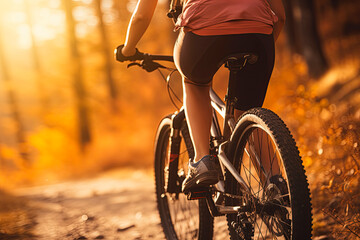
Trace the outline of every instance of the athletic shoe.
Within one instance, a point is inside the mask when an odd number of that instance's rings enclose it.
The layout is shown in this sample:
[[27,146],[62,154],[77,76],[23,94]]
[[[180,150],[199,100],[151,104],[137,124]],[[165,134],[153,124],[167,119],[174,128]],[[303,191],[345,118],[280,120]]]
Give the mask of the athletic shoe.
[[217,163],[218,160],[213,156],[211,155],[205,155],[202,159],[195,163],[190,160],[188,168],[188,173],[182,185],[182,192],[187,193],[194,189],[205,187],[212,185],[217,183],[219,178]]

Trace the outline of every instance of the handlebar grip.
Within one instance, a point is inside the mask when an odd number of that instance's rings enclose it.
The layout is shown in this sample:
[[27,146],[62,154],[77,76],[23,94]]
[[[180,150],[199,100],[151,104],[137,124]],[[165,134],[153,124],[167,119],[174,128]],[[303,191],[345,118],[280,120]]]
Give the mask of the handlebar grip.
[[124,56],[122,53],[122,49],[124,46],[123,44],[119,46],[114,50],[114,56],[116,60],[121,62],[130,61],[142,60],[149,61],[165,61],[174,62],[173,56],[163,55],[153,55],[140,52],[136,47],[136,53],[132,56]]
[[119,46],[114,50],[115,59],[118,61],[122,62],[126,61],[130,61],[143,60],[144,58],[144,54],[138,51],[137,47],[136,49],[136,53],[134,55],[130,56],[125,56],[122,54],[122,50],[124,46],[123,44]]

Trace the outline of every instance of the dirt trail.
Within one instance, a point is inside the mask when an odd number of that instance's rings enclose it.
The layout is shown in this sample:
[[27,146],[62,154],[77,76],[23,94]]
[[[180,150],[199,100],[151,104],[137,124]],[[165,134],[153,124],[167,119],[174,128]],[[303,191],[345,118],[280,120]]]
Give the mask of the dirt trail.
[[[140,171],[129,174],[122,171],[109,173],[96,178],[51,185],[22,189],[15,192],[15,196],[22,199],[13,211],[21,212],[25,221],[22,227],[18,226],[8,229],[8,237],[15,239],[129,239],[164,239],[156,207],[153,181],[151,175]],[[1,236],[6,236],[3,228]]]
[[[0,196],[0,239],[121,239],[128,240],[139,239],[164,239],[156,206],[154,190],[154,183],[152,174],[144,171],[128,171],[123,170],[111,172],[91,179],[74,181],[51,185],[20,189],[10,195]],[[218,239],[227,239],[227,233],[223,230],[225,221],[216,219]]]

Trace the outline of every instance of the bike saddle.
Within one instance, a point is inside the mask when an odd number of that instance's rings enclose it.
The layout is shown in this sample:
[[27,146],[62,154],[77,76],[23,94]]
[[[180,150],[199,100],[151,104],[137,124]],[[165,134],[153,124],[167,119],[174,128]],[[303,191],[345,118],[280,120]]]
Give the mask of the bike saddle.
[[225,63],[225,67],[229,68],[233,68],[233,67],[242,69],[247,63],[252,64],[256,63],[258,59],[258,55],[257,55],[253,53],[238,53],[236,54],[232,54],[228,56],[224,59],[223,63]]
[[232,54],[226,57],[226,58],[225,62],[229,60],[247,61],[248,63],[253,64],[258,60],[258,55],[253,53],[239,53],[235,54]]

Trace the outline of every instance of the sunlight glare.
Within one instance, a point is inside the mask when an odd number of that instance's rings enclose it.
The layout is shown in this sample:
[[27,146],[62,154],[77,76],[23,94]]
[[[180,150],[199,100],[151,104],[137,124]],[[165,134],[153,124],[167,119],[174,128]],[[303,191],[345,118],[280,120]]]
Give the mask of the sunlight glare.
[[85,37],[87,35],[88,31],[87,28],[88,30],[88,25],[84,23],[79,23],[75,26],[76,30],[75,28],[76,34],[76,36],[82,38],[80,37]]
[[4,13],[3,17],[6,22],[12,25],[21,23],[26,22],[26,16],[24,12],[16,11],[17,12],[13,11],[15,12],[10,12]]
[[43,41],[50,40],[55,38],[58,32],[57,33],[57,29],[53,28],[52,27],[38,24],[34,26],[34,34],[36,38]]
[[101,2],[101,6],[102,10],[107,10],[111,9],[113,5],[113,1],[111,0],[104,0]]
[[17,39],[19,47],[25,49],[29,49],[32,45],[30,34],[30,29],[28,25],[26,24],[22,24],[18,26],[16,30],[17,30],[18,39],[17,37]]
[[76,26],[76,35],[80,37],[84,37],[88,34],[89,30],[89,26],[96,26],[98,23],[98,19],[93,10],[89,9],[88,7],[82,6],[78,6],[74,8],[73,13],[74,19],[78,22]]
[[74,2],[80,2],[84,4],[90,4],[94,1],[92,0],[74,0]]
[[103,0],[101,3],[101,7],[103,14],[103,21],[107,24],[112,24],[116,19],[118,17],[116,12],[113,9],[113,0]]
[[103,17],[104,22],[107,24],[111,24],[117,19],[118,15],[114,12],[106,12],[106,13]]
[[87,25],[90,26],[95,26],[97,25],[99,21],[97,17],[95,16],[89,16],[86,22]]
[[85,4],[89,4],[88,5],[92,3],[94,1],[92,0],[83,0],[81,1]]
[[51,8],[57,9],[61,7],[61,1],[59,0],[51,0],[48,2],[48,6]]
[[85,21],[89,18],[88,17],[93,15],[92,11],[88,8],[84,6],[76,6],[78,7],[74,7],[73,11],[73,15],[76,21]]

